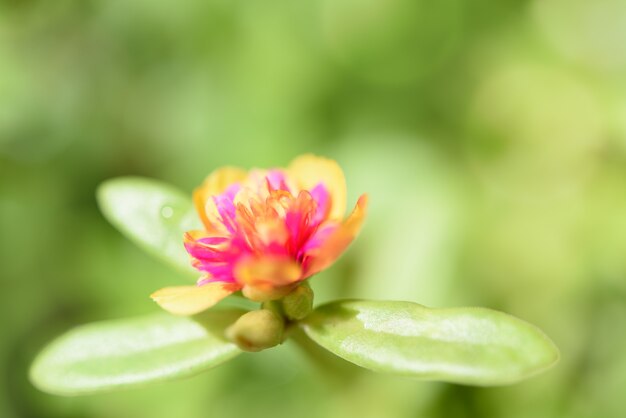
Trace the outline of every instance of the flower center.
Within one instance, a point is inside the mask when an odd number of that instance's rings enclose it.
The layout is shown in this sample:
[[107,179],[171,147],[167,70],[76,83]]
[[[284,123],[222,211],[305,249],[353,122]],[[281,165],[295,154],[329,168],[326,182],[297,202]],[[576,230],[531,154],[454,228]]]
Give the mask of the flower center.
[[266,173],[253,173],[245,183],[236,183],[228,187],[222,194],[209,198],[206,203],[206,215],[214,231],[207,232],[210,236],[197,239],[186,239],[186,248],[193,258],[194,267],[208,274],[199,284],[215,281],[239,282],[241,278],[237,277],[236,265],[242,260],[264,259],[264,268],[271,268],[272,262],[291,263],[290,274],[294,274],[293,262],[299,265],[305,264],[307,251],[320,244],[323,240],[336,226],[336,222],[327,220],[330,207],[330,195],[324,184],[320,183],[311,190],[296,190],[283,173],[277,170],[273,170]]

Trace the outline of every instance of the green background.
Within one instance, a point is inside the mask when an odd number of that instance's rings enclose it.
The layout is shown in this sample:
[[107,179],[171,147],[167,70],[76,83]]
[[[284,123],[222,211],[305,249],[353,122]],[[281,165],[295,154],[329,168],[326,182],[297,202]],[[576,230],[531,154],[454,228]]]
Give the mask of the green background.
[[[439,0],[319,0],[315,1],[139,0],[0,0],[0,417],[330,417],[622,417],[626,387],[626,87],[626,3],[620,0]],[[95,189],[102,180],[122,175],[140,175],[167,181],[189,192],[212,170],[223,165],[250,167],[284,166],[296,155],[310,151],[336,159],[345,170],[351,203],[364,191],[370,194],[371,209],[362,234],[346,256],[312,282],[319,303],[341,297],[408,300],[435,307],[479,305],[508,312],[540,326],[561,349],[561,363],[548,373],[511,387],[476,388],[387,377],[364,372],[346,385],[327,380],[291,343],[258,354],[247,354],[194,378],[121,393],[64,399],[37,392],[27,380],[28,365],[39,349],[54,336],[80,323],[149,313],[158,309],[147,295],[161,287],[185,282],[178,273],[144,254],[105,221],[95,204]]]

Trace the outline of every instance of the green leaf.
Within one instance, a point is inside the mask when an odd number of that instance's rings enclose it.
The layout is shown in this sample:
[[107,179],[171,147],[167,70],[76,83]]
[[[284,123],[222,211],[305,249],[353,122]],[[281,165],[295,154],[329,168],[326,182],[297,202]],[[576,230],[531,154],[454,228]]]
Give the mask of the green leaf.
[[238,355],[242,351],[224,339],[224,330],[246,311],[235,309],[223,310],[215,309],[194,317],[177,317],[162,313],[136,318],[99,322],[78,327],[61,336],[44,349],[35,360],[30,371],[30,378],[34,385],[45,392],[61,395],[74,395],[101,392],[130,387],[192,375],[200,371],[214,367]]
[[318,308],[301,324],[306,334],[318,344],[344,359],[371,370],[425,379],[477,385],[497,385],[514,383],[545,370],[557,362],[559,355],[558,349],[537,327],[504,313],[482,308],[431,309],[411,302],[367,301],[352,300],[329,303]]
[[100,207],[106,218],[125,235],[147,251],[160,258],[164,259],[172,265],[189,273],[197,274],[191,266],[189,257],[184,248],[183,241],[183,234],[187,231],[201,228],[201,223],[193,208],[190,198],[185,194],[173,187],[154,180],[135,177],[125,177],[105,181],[98,189],[97,196]]

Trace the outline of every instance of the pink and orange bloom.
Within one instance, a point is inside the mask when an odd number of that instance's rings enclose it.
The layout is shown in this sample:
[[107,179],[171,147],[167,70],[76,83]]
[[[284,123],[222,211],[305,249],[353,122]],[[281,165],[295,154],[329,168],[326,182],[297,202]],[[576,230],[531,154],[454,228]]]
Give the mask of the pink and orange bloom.
[[194,193],[193,198],[195,206],[204,226],[203,230],[187,232],[184,237],[185,248],[190,255],[192,265],[203,274],[195,286],[166,287],[150,295],[162,308],[174,314],[191,315],[207,309],[234,292],[241,291],[245,297],[258,302],[280,299],[288,294],[306,279],[328,267],[342,254],[359,232],[366,212],[367,196],[362,194],[351,214],[345,220],[346,202],[346,187],[343,172],[335,161],[311,155],[297,157],[286,169],[254,170],[248,171],[227,166],[214,171]]

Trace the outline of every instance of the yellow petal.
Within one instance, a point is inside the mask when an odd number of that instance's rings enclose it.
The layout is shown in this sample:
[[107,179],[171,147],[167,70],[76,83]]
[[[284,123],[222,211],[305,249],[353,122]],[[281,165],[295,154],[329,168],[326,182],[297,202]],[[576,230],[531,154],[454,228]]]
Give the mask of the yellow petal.
[[153,293],[150,297],[165,310],[175,315],[193,315],[203,311],[214,305],[218,302],[240,288],[232,283],[217,282],[213,282],[200,286],[185,286],[169,287],[161,289]]
[[299,190],[310,190],[321,182],[325,185],[331,196],[331,209],[329,215],[329,219],[342,219],[346,210],[346,187],[345,178],[342,170],[338,164],[333,160],[315,156],[311,154],[305,154],[292,161],[287,169],[289,177],[295,182]]
[[212,231],[214,228],[207,216],[206,211],[206,203],[211,196],[218,195],[224,192],[228,187],[234,183],[241,182],[246,179],[247,175],[246,171],[242,169],[234,167],[222,167],[211,173],[205,180],[202,185],[194,190],[193,197],[194,204],[201,219],[207,230]]
[[343,224],[324,241],[321,246],[311,251],[308,255],[310,259],[305,272],[304,277],[308,277],[321,271],[330,266],[340,256],[359,233],[366,215],[367,201],[367,195],[363,194],[359,199],[353,211]]

